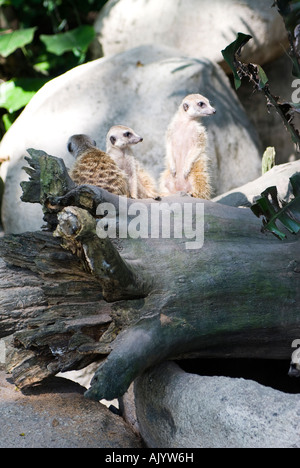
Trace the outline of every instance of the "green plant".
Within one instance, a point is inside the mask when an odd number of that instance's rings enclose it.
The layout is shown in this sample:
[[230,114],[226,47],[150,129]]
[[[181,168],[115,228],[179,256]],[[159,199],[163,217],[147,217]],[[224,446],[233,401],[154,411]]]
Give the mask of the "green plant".
[[275,148],[273,147],[267,147],[265,151],[262,158],[262,176],[276,165],[276,155]]
[[84,2],[77,0],[0,0],[0,13],[5,17],[9,12],[10,21],[14,27],[0,30],[0,76],[4,78],[0,83],[0,106],[2,117],[2,129],[0,125],[0,137],[8,128],[32,97],[47,81],[88,60],[88,49],[95,36],[95,32],[92,24],[96,16],[107,0],[88,0]]
[[289,179],[293,190],[294,198],[288,203],[279,199],[277,189],[275,186],[267,188],[261,195],[261,198],[250,208],[257,217],[263,216],[263,230],[272,232],[277,237],[282,240],[286,237],[282,229],[278,227],[276,223],[279,221],[289,232],[295,234],[300,232],[300,174],[297,173]]
[[[262,67],[256,64],[245,64],[240,61],[241,51],[247,42],[253,37],[242,33],[238,33],[235,41],[230,44],[222,51],[223,56],[233,73],[236,90],[241,86],[242,78],[247,77],[254,86],[255,90],[263,92],[266,98],[268,106],[274,107],[282,119],[285,126],[291,136],[293,142],[297,145],[297,149],[300,150],[300,132],[295,126],[293,120],[295,112],[300,112],[300,108],[299,104],[291,102],[280,102],[280,98],[272,94],[270,90],[268,77]],[[263,217],[263,231],[270,231],[277,237],[282,240],[286,237],[282,229],[277,226],[278,221],[290,232],[295,234],[300,232],[300,174],[296,173],[290,180],[294,197],[289,203],[279,199],[277,189],[275,186],[267,188],[261,195],[261,196],[251,208],[254,214],[258,217]],[[288,35],[290,46],[289,54],[293,64],[293,75],[300,79],[300,0],[275,0],[274,3],[283,19]],[[275,148],[268,148],[264,154],[262,164],[262,170],[263,174],[275,165]]]
[[297,146],[298,150],[300,147],[300,134],[293,122],[293,118],[294,112],[299,112],[299,105],[293,103],[281,102],[279,97],[272,94],[270,90],[268,77],[261,66],[253,63],[247,64],[241,62],[240,59],[241,51],[244,45],[253,37],[239,32],[235,41],[225,48],[222,52],[224,58],[232,70],[234,75],[234,80],[236,89],[240,88],[242,78],[246,76],[254,86],[255,90],[263,92],[266,98],[268,106],[274,107],[282,119],[286,128],[290,134],[293,141]]

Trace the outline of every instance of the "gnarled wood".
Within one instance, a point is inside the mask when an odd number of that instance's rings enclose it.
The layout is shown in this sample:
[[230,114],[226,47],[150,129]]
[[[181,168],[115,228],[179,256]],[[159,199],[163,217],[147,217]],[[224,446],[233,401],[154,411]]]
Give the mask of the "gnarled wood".
[[[151,222],[148,226],[148,238],[138,239],[127,238],[99,239],[95,232],[97,208],[93,200],[93,193],[100,200],[108,200],[116,206],[119,198],[94,187],[82,186],[65,193],[49,193],[43,205],[56,216],[56,238],[50,233],[32,233],[6,237],[0,241],[0,255],[8,265],[0,264],[0,276],[7,278],[7,284],[1,287],[0,314],[0,336],[13,335],[12,351],[8,359],[8,366],[17,385],[25,387],[61,370],[78,369],[90,362],[106,358],[96,373],[87,397],[112,399],[123,394],[134,379],[148,367],[164,359],[192,356],[215,357],[242,357],[288,359],[291,354],[291,342],[300,337],[300,237],[288,235],[286,240],[280,241],[271,234],[262,234],[260,222],[249,209],[236,208],[188,197],[175,197],[164,199],[171,212],[171,203],[196,205],[204,202],[205,220],[205,240],[201,249],[186,249],[187,238],[164,239],[161,234],[156,238],[151,238]],[[143,202],[151,220],[151,210],[159,201],[149,200]],[[14,304],[9,302],[13,289],[16,296]],[[102,297],[102,290],[107,299],[116,301],[109,303]],[[101,268],[103,261],[112,267]],[[17,292],[18,277],[22,280]]]

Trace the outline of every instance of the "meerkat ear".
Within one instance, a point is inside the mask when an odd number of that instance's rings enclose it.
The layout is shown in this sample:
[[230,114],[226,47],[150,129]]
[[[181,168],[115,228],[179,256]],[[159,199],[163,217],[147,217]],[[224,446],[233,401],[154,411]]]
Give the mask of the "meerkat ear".
[[113,136],[110,137],[110,143],[111,141],[112,145],[114,145],[116,141],[116,138]]
[[72,145],[70,141],[67,146],[68,151],[71,153],[72,153]]
[[184,104],[183,102],[183,108],[185,112],[189,109],[189,105],[185,102]]

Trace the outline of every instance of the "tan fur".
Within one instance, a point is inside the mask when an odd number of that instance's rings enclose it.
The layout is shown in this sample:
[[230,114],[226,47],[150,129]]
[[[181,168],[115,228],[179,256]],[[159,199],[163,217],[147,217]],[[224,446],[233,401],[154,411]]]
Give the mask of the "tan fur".
[[133,155],[131,147],[144,140],[130,128],[122,125],[116,125],[111,127],[107,135],[106,142],[106,151],[114,160],[117,164],[126,174],[129,180],[130,196],[132,198],[138,199],[143,198],[154,198],[157,196],[157,192],[154,181],[150,174],[140,165]]
[[126,175],[117,165],[109,155],[96,147],[96,143],[87,135],[80,134],[78,135],[73,135],[68,142],[68,150],[76,159],[73,168],[71,169],[70,176],[76,184],[81,185],[87,184],[97,186],[115,194],[129,196],[129,190],[128,181]]
[[9,159],[9,156],[5,156],[7,157],[0,157],[0,165],[5,162],[9,161],[10,157]]
[[211,195],[210,175],[208,169],[208,158],[206,153],[207,135],[205,128],[199,121],[200,117],[211,115],[216,112],[207,99],[199,94],[194,94],[186,96],[182,102],[177,112],[173,118],[168,128],[166,136],[166,170],[161,174],[160,185],[161,195],[165,196],[179,192],[185,192],[195,197],[209,199]]

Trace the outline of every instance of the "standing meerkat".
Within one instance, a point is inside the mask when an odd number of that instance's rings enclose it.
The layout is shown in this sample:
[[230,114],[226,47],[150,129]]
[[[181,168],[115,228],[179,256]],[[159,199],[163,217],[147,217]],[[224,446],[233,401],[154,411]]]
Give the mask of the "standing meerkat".
[[116,125],[111,127],[106,138],[106,151],[126,174],[129,182],[130,196],[132,198],[154,198],[158,196],[154,181],[150,174],[140,165],[133,155],[131,147],[144,140],[130,128],[122,125]]
[[75,163],[70,172],[70,176],[75,183],[79,185],[89,184],[90,185],[95,185],[115,194],[129,196],[129,190],[128,181],[126,175],[117,165],[109,155],[96,147],[96,142],[87,135],[81,134],[77,134],[70,137],[67,145],[68,151],[72,154],[75,159]]
[[199,122],[202,117],[211,115],[217,112],[210,104],[208,99],[199,94],[192,94],[185,97],[167,129],[166,140],[166,170],[161,174],[160,184],[161,194],[165,196],[179,192],[185,192],[197,198],[209,199],[211,194],[211,187],[207,164],[208,158],[206,153],[207,135],[205,127]]

